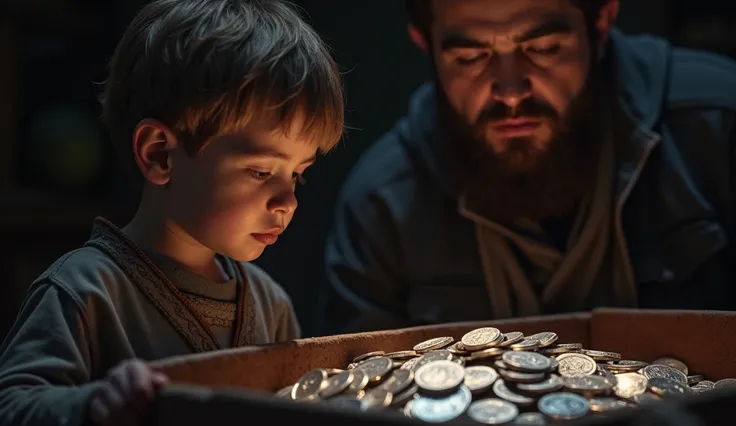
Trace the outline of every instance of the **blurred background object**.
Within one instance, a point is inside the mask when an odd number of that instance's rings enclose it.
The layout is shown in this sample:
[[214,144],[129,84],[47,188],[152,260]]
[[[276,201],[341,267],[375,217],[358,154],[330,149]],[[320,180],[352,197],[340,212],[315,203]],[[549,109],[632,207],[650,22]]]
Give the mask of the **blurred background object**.
[[[137,200],[125,191],[120,170],[98,119],[101,111],[96,99],[106,74],[106,66],[115,44],[135,12],[146,2],[141,0],[6,0],[0,4],[0,202],[0,266],[5,274],[3,305],[0,315],[0,336],[8,331],[29,285],[56,257],[86,241],[94,215],[102,215],[121,225],[131,216]],[[360,154],[405,112],[408,96],[422,82],[430,77],[428,63],[406,38],[406,19],[401,0],[303,0],[295,2],[303,8],[309,20],[332,46],[344,73],[347,96],[347,123],[352,128],[336,151],[319,161],[307,175],[309,184],[300,191],[300,208],[287,233],[257,261],[289,291],[306,335],[316,334],[324,284],[322,252],[325,236],[332,222],[333,205],[342,182]],[[736,56],[735,4],[731,2],[670,0],[623,1],[619,27],[630,33],[649,33],[666,37],[678,45],[707,49]]]

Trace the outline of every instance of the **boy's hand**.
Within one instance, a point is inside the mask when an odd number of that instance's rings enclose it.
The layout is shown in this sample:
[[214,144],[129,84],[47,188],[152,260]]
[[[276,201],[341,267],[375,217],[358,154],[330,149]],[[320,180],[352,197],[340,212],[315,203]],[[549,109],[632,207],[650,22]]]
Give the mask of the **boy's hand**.
[[141,360],[134,359],[124,361],[110,371],[101,386],[93,396],[90,403],[88,415],[93,424],[100,426],[138,426],[144,421],[149,403],[153,401],[157,390],[168,382],[168,378],[164,375],[154,371]]

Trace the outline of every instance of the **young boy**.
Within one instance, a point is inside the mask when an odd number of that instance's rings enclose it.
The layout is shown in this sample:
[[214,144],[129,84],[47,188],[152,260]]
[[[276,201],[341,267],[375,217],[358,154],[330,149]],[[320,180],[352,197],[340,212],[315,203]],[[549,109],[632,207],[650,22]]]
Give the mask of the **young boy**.
[[284,231],[296,209],[295,186],[318,152],[329,151],[341,137],[343,126],[343,99],[339,72],[325,45],[291,8],[279,0],[157,0],[140,11],[123,36],[113,57],[102,100],[105,120],[117,146],[136,168],[143,184],[141,202],[134,219],[121,230],[101,218],[94,223],[90,240],[81,248],[63,256],[32,284],[16,323],[0,349],[0,425],[26,425],[139,424],[155,391],[168,380],[145,365],[144,360],[298,338],[299,328],[288,296],[265,272],[246,262],[253,260]]

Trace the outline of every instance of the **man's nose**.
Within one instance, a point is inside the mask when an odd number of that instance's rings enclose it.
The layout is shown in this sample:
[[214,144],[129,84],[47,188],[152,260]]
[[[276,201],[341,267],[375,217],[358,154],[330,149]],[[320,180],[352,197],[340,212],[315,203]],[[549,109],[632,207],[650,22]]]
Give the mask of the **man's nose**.
[[518,52],[510,53],[496,56],[494,63],[489,71],[492,79],[491,95],[494,101],[503,103],[514,110],[518,105],[532,94],[532,86],[526,68],[524,60]]

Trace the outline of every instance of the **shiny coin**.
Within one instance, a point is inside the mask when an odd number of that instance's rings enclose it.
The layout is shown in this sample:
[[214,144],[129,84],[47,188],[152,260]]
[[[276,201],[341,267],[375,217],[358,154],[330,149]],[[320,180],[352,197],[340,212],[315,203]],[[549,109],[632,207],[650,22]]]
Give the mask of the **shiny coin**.
[[469,390],[462,385],[456,392],[446,397],[440,398],[433,398],[420,396],[412,401],[410,411],[411,417],[427,422],[434,423],[441,423],[449,421],[458,417],[466,411],[472,400],[472,396]]
[[715,389],[719,389],[728,388],[736,386],[736,379],[731,378],[727,378],[718,381],[714,384],[713,388]]
[[464,381],[464,385],[474,394],[483,392],[491,387],[494,382],[498,379],[499,375],[493,368],[486,366],[472,366],[465,368]]
[[617,384],[614,387],[614,392],[618,397],[626,399],[632,398],[647,391],[647,378],[641,374],[635,373],[623,373],[616,375]]
[[405,369],[415,371],[417,365],[421,359],[421,357],[417,357],[411,359],[407,361],[401,365],[400,369]]
[[511,333],[506,333],[503,335],[504,339],[498,346],[501,347],[506,347],[512,344],[522,341],[524,338],[524,334],[520,332],[509,332]]
[[589,402],[590,410],[594,412],[606,412],[616,410],[622,408],[627,408],[627,402],[614,398],[594,398],[587,401]]
[[350,396],[338,396],[327,400],[327,404],[340,409],[357,411],[361,411],[367,408],[365,403],[360,400]]
[[553,392],[558,390],[562,388],[563,384],[563,379],[556,375],[552,374],[546,379],[538,383],[528,384],[518,384],[517,387],[520,391],[528,393],[537,394],[543,394]]
[[385,381],[378,386],[386,389],[389,393],[396,394],[402,391],[412,384],[414,378],[414,374],[411,370],[403,369],[398,369],[393,371]]
[[476,361],[484,359],[496,357],[501,355],[506,352],[504,349],[497,347],[491,347],[493,348],[484,349],[479,351],[473,352],[468,355],[463,357],[464,360],[469,362],[472,361]]
[[540,343],[540,347],[544,348],[553,344],[558,340],[558,335],[553,332],[541,332],[527,337],[530,339],[538,340]]
[[586,356],[587,355],[596,361],[617,361],[621,359],[621,355],[619,353],[603,351],[594,350],[590,350],[584,349],[583,352]]
[[701,380],[696,386],[705,387],[713,390],[715,383],[709,380]]
[[437,361],[450,361],[455,357],[452,353],[446,350],[438,350],[436,351],[428,352],[421,356],[412,369],[416,372],[420,368],[425,365]]
[[432,392],[445,392],[454,390],[464,382],[464,368],[457,364],[451,361],[436,361],[427,364],[416,370],[415,376],[414,380],[421,389]]
[[542,352],[545,355],[549,356],[556,355],[560,355],[566,353],[582,353],[582,349],[562,347],[551,347],[543,349]]
[[647,392],[646,393],[638,394],[631,398],[632,401],[638,405],[644,405],[649,404],[660,401],[662,399],[656,395],[651,393]]
[[550,358],[535,352],[517,351],[510,351],[503,354],[502,359],[505,364],[510,368],[521,372],[536,373],[546,372],[550,369],[551,363]]
[[699,374],[697,375],[691,375],[687,376],[687,384],[691,386],[692,386],[704,380],[704,376]]
[[294,387],[293,387],[291,395],[293,400],[298,401],[311,400],[317,398],[320,392],[323,388],[328,376],[326,371],[322,369],[314,369],[302,376]]
[[278,391],[277,392],[275,396],[282,398],[290,399],[292,398],[291,393],[295,385],[291,385],[283,388]]
[[386,353],[383,351],[372,351],[374,352],[369,352],[358,356],[353,359],[353,363],[358,363],[369,358],[380,356],[384,355]]
[[589,404],[587,400],[580,396],[572,393],[562,392],[544,395],[539,401],[538,405],[540,412],[556,420],[567,420],[576,419],[585,416],[589,410]]
[[661,364],[650,364],[642,369],[642,374],[648,379],[654,378],[656,377],[670,379],[685,385],[687,384],[687,376],[681,371],[669,366]]
[[470,351],[468,351],[462,346],[462,342],[456,342],[446,348],[448,351],[455,355],[466,355],[470,354]]
[[586,355],[578,353],[569,353],[560,355],[555,359],[559,362],[558,372],[561,376],[568,377],[575,377],[591,375],[597,371],[597,364],[593,359]]
[[440,337],[436,338],[433,338],[417,344],[412,349],[417,352],[421,352],[439,349],[443,348],[453,343],[454,339],[451,337]]
[[334,375],[328,378],[325,385],[319,394],[321,398],[326,399],[330,398],[341,393],[347,389],[354,379],[354,375],[352,371],[344,371],[344,372]]
[[411,384],[408,388],[393,396],[392,406],[400,406],[405,404],[418,396],[417,391],[418,393],[419,387],[415,384]]
[[556,358],[550,358],[551,364],[551,365],[548,371],[551,372],[555,372],[558,370],[559,364]]
[[384,356],[393,360],[401,360],[410,359],[418,356],[417,352],[412,350],[413,351],[400,351],[388,353],[387,352]]
[[648,388],[651,392],[660,396],[679,395],[687,394],[692,392],[688,386],[671,379],[659,377],[654,377],[649,379],[648,380]]
[[360,370],[352,370],[353,380],[345,391],[345,395],[346,394],[353,396],[360,394],[367,386],[370,378],[364,373]]
[[619,361],[610,361],[606,363],[606,368],[615,373],[635,372],[647,366],[648,364],[644,362],[640,361],[630,360],[621,360]]
[[370,409],[387,407],[391,404],[393,395],[384,388],[377,387],[366,392],[364,396],[360,399],[364,405],[364,407]]
[[328,376],[331,376],[339,374],[345,371],[345,370],[333,368],[329,369],[324,370],[327,372]]
[[391,359],[381,356],[380,357],[372,358],[361,362],[356,366],[355,370],[361,370],[369,378],[369,382],[377,382],[383,379],[393,368],[393,363]]
[[546,419],[544,415],[540,413],[536,412],[521,413],[515,420],[513,424],[519,426],[543,426],[548,424]]
[[485,327],[483,328],[476,329],[467,333],[462,337],[461,341],[466,349],[473,351],[483,349],[491,346],[498,342],[503,336],[498,329],[491,327]]
[[578,349],[582,350],[584,346],[580,343],[560,343],[554,346],[556,347],[563,348]]
[[569,390],[576,393],[581,393],[585,395],[598,395],[607,393],[613,389],[614,385],[611,381],[601,376],[593,375],[588,376],[570,377],[565,377],[563,381],[564,383],[564,387]]
[[524,373],[516,371],[510,370],[499,370],[500,376],[507,382],[521,384],[538,383],[544,381],[546,377],[546,373]]
[[670,357],[662,357],[652,361],[651,365],[652,364],[665,365],[673,368],[682,372],[686,375],[689,373],[687,365],[682,361],[678,359]]
[[496,396],[500,398],[513,403],[518,406],[525,407],[533,405],[535,400],[526,396],[511,391],[502,379],[497,379],[493,385],[492,389]]
[[525,338],[521,341],[513,344],[507,347],[514,351],[530,351],[535,350],[541,347],[541,343],[538,340],[529,338]]
[[467,410],[467,415],[474,420],[480,423],[496,425],[504,424],[510,422],[516,418],[519,413],[518,409],[515,405],[503,400],[494,398],[480,400],[472,403]]

